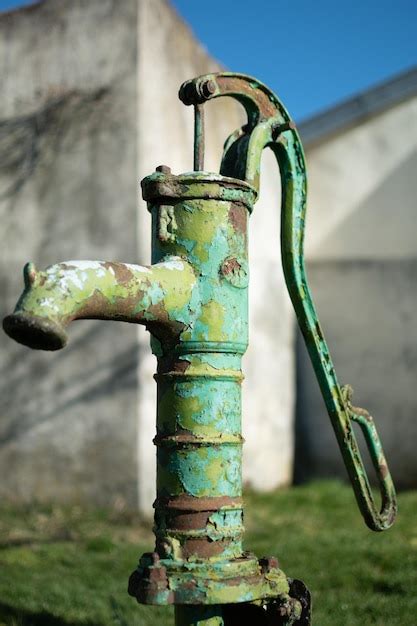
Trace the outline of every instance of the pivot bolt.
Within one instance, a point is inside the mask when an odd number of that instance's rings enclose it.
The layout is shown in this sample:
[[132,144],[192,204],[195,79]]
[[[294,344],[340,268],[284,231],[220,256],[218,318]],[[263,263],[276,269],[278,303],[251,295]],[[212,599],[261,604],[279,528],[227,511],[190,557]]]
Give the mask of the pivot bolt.
[[171,169],[169,166],[165,165],[160,165],[158,166],[157,166],[155,171],[160,172],[164,174],[171,174]]
[[204,98],[208,98],[215,93],[216,89],[216,83],[211,79],[209,79],[205,81],[200,85],[200,92]]
[[278,558],[271,556],[273,557],[264,557],[260,558],[258,562],[261,568],[262,573],[265,574],[271,571],[271,569],[275,569],[279,568]]
[[153,565],[157,565],[159,563],[160,559],[160,557],[158,553],[156,552],[152,552],[150,556]]

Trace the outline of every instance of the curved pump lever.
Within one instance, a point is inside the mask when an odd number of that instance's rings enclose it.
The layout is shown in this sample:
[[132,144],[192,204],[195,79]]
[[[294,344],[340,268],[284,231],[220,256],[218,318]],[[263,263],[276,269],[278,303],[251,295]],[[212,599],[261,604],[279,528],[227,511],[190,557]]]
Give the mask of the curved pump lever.
[[[395,490],[378,435],[372,418],[367,411],[352,406],[351,401],[352,390],[350,386],[340,387],[326,342],[317,317],[305,271],[303,248],[306,205],[306,170],[302,145],[294,124],[279,99],[263,84],[248,76],[231,73],[208,74],[185,82],[180,89],[180,98],[186,105],[194,104],[196,113],[194,169],[202,169],[204,145],[204,131],[202,104],[208,100],[222,96],[230,96],[239,101],[245,108],[248,118],[247,124],[233,133],[225,142],[220,174],[244,180],[258,189],[261,154],[265,147],[271,148],[276,157],[280,172],[282,193],[281,226],[281,255],[286,283],[299,323],[355,494],[361,512],[367,525],[373,530],[380,531],[387,529],[393,524],[397,510]],[[362,430],[378,478],[381,495],[381,509],[377,508],[352,426],[352,422],[358,423]]]

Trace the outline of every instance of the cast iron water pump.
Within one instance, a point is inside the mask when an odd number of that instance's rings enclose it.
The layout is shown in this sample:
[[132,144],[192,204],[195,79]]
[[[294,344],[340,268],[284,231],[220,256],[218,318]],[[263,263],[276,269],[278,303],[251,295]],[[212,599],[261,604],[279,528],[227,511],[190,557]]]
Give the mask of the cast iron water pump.
[[[243,550],[241,455],[241,358],[247,348],[248,272],[247,245],[247,222],[258,194],[261,153],[266,146],[273,150],[280,170],[282,193],[281,222],[281,252],[286,282],[360,509],[369,528],[379,531],[392,525],[396,511],[395,491],[373,421],[367,411],[351,406],[351,387],[340,387],[312,301],[304,269],[303,248],[306,191],[306,174],[302,147],[295,126],[277,97],[259,81],[241,74],[219,73],[188,80],[180,89],[180,100],[195,107],[194,171],[176,176],[164,165],[142,181],[143,196],[152,215],[152,265],[147,267],[113,262],[73,261],[56,264],[40,272],[30,263],[24,269],[25,289],[13,314],[4,319],[4,330],[15,340],[36,349],[55,350],[66,346],[65,325],[78,318],[110,319],[144,324],[151,333],[151,346],[157,358],[157,497],[155,503],[155,552],[144,554],[129,581],[129,593],[145,604],[175,604],[177,625],[232,626],[253,615],[253,624],[310,625],[310,597],[304,583],[287,577],[273,557],[260,559]],[[240,102],[247,112],[248,122],[226,140],[219,174],[203,172],[204,140],[203,103],[219,96],[231,96]],[[376,507],[352,427],[354,421],[362,428],[378,478],[382,500],[380,512]]]

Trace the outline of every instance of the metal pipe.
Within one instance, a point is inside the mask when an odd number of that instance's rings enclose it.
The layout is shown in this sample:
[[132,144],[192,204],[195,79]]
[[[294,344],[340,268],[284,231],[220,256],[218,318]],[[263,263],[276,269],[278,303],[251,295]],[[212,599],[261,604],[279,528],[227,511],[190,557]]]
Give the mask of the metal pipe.
[[185,309],[181,318],[174,314],[189,301],[196,281],[193,269],[186,261],[178,257],[170,257],[152,267],[112,262],[94,261],[69,261],[50,266],[44,271],[38,271],[31,262],[24,267],[25,288],[16,306],[14,313],[3,320],[3,327],[7,334],[18,342],[35,349],[56,350],[64,347],[67,342],[66,326],[72,321],[78,319],[99,319],[123,321],[145,325],[157,334],[163,332],[167,339],[171,334],[173,341],[188,321]]

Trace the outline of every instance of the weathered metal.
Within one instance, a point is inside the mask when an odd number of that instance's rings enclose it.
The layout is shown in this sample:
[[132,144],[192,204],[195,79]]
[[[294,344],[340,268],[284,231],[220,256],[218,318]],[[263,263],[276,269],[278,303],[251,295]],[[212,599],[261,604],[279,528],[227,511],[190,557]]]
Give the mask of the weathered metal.
[[[31,263],[25,267],[25,289],[13,314],[4,319],[4,328],[11,337],[33,348],[56,350],[66,344],[65,326],[72,320],[83,318],[111,319],[143,324],[150,330],[152,349],[158,360],[157,380],[157,497],[155,503],[155,552],[144,554],[129,581],[129,593],[145,604],[175,604],[177,625],[231,626],[239,621],[239,605],[257,623],[306,625],[310,624],[310,596],[302,582],[287,578],[274,557],[259,559],[243,549],[241,398],[241,359],[248,345],[248,220],[258,194],[261,153],[266,146],[274,150],[282,180],[281,236],[282,259],[287,285],[362,514],[370,528],[380,531],[392,525],[396,510],[394,489],[373,420],[366,411],[352,407],[350,386],[340,387],[314,308],[304,268],[303,249],[306,187],[305,165],[302,147],[294,124],[276,96],[255,79],[239,74],[221,73],[196,78],[183,84],[179,98],[195,108],[194,172],[175,175],[164,165],[142,181],[143,196],[152,215],[152,265],[147,267],[96,261],[72,261],[55,265],[39,273]],[[222,96],[233,96],[245,107],[249,121],[226,141],[219,175],[204,172],[204,102]],[[377,510],[352,428],[352,420],[362,427],[379,479],[382,496],[382,510]]]

